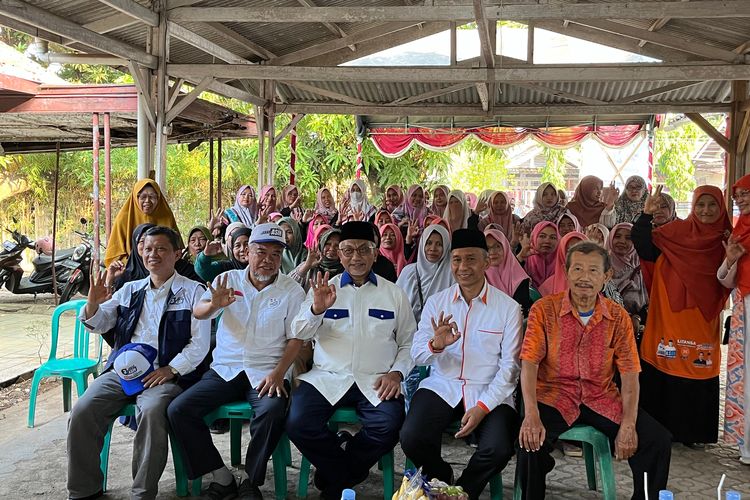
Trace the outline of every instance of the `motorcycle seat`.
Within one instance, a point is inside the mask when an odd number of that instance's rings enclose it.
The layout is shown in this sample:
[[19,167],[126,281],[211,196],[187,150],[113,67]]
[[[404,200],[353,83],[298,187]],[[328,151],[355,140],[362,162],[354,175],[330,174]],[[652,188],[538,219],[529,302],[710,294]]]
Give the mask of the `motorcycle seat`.
[[[55,260],[58,262],[70,258],[73,254],[76,248],[71,248],[63,250],[56,251]],[[39,265],[50,264],[52,261],[52,257],[43,254],[33,259],[33,264],[37,266]]]

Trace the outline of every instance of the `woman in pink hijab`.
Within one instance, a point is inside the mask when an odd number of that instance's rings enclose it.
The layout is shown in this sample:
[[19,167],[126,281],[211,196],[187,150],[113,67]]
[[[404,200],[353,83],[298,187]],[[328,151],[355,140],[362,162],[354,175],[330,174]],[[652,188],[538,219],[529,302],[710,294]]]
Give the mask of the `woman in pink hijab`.
[[272,185],[263,186],[259,194],[258,203],[258,219],[255,224],[268,223],[270,214],[279,210],[279,207],[277,201],[277,193],[276,188]]
[[568,286],[565,263],[568,249],[578,242],[587,240],[586,235],[577,231],[573,231],[568,233],[560,239],[559,245],[557,247],[555,258],[555,269],[554,274],[547,279],[538,289],[542,296],[553,295],[565,291]]
[[391,262],[395,267],[397,276],[399,275],[407,263],[404,253],[404,240],[400,230],[395,224],[384,224],[380,229],[381,240],[379,249],[381,254]]
[[518,256],[519,261],[524,265],[524,269],[532,280],[532,285],[538,289],[548,278],[554,274],[555,268],[555,260],[559,237],[557,226],[553,223],[549,221],[543,221],[536,224],[532,232],[529,240],[522,241],[522,249]]
[[322,215],[326,218],[326,223],[332,225],[336,224],[338,217],[338,211],[336,207],[334,199],[330,191],[327,187],[323,187],[318,190],[316,197],[315,213]]
[[484,231],[487,244],[490,264],[485,273],[487,279],[490,284],[512,298],[521,305],[525,318],[528,314],[531,304],[529,293],[530,278],[517,260],[511,249],[510,244],[503,232],[495,229],[488,229]]
[[391,185],[386,188],[384,199],[384,209],[391,213],[403,204],[404,197],[402,189],[396,185]]
[[328,225],[328,221],[327,221],[325,216],[321,214],[315,214],[307,226],[307,233],[305,243],[305,247],[309,249],[317,248],[317,243],[315,239],[315,232],[319,227],[324,225]]
[[424,228],[424,219],[429,213],[429,209],[425,206],[424,199],[425,201],[424,190],[421,186],[414,184],[408,189],[401,206],[392,213],[393,217],[398,224],[404,219],[409,219],[412,223],[416,223],[420,228]]

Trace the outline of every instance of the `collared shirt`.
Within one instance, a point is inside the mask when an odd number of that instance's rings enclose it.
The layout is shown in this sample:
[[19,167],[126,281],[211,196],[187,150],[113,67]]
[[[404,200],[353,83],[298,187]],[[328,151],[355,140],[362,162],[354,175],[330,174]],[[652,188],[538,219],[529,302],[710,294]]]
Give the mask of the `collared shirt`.
[[[520,305],[504,293],[492,286],[486,281],[479,295],[467,303],[460,291],[460,287],[457,283],[427,299],[411,351],[412,356],[418,365],[431,365],[430,376],[421,381],[420,387],[431,390],[440,396],[450,406],[454,407],[462,401],[466,410],[478,405],[488,412],[504,403],[514,408],[513,393],[517,384],[520,370],[519,353],[522,340],[522,314]],[[431,320],[437,322],[441,312],[453,316],[452,321],[456,323],[461,336],[458,341],[441,351],[433,351],[429,343],[434,335]]]
[[640,363],[631,321],[627,312],[613,301],[598,296],[593,314],[585,327],[570,301],[568,290],[542,298],[532,306],[521,351],[521,359],[538,365],[537,388],[537,398],[539,402],[555,407],[570,426],[579,417],[581,403],[619,425],[622,417],[622,399],[614,380],[615,372],[626,373],[640,372]]
[[[150,345],[159,351],[159,329],[163,316],[169,311],[187,310],[192,311],[197,304],[204,290],[202,285],[175,273],[160,288],[154,288],[150,277],[127,283],[113,294],[112,298],[100,305],[96,313],[90,318],[85,318],[85,308],[81,310],[79,317],[86,327],[94,333],[104,333],[112,329],[116,324],[119,306],[129,307],[131,298],[135,292],[146,288],[143,306],[131,339],[131,343],[142,343]],[[205,358],[210,346],[210,322],[193,318],[190,322],[191,328],[191,340],[181,353],[176,355],[169,364],[178,371],[180,375],[185,375],[195,370]],[[167,303],[170,290],[172,291],[172,299]],[[158,369],[158,358],[154,362],[154,366]]]
[[[314,386],[331,404],[336,404],[354,383],[374,407],[381,403],[374,386],[378,377],[392,371],[398,371],[405,378],[413,366],[410,354],[411,341],[417,326],[407,297],[399,287],[374,274],[360,287],[354,286],[347,272],[333,278],[328,282],[336,287],[336,303],[321,315],[312,314],[313,290],[310,290],[298,316],[293,321],[292,328],[295,335],[304,340],[315,339],[313,370],[298,377]],[[342,282],[351,283],[342,287]]]
[[[216,336],[216,341],[211,368],[226,381],[232,380],[240,373],[244,371],[253,387],[257,387],[263,379],[275,368],[282,357],[288,340],[294,338],[291,328],[291,323],[305,297],[303,289],[292,279],[280,273],[273,282],[259,291],[248,279],[248,269],[226,271],[213,280],[216,288],[219,279],[227,278],[227,285],[243,295],[235,295],[236,301],[227,307],[214,313],[212,319],[221,314]],[[201,299],[211,301],[211,291],[206,291]]]

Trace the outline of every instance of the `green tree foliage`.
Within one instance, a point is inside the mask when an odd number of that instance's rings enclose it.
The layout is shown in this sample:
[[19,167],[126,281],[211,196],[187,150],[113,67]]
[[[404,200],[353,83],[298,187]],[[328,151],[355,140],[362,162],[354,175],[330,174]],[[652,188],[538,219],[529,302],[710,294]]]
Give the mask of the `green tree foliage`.
[[449,185],[465,192],[472,192],[477,194],[486,189],[495,189],[499,190],[505,188],[512,177],[509,173],[507,167],[508,159],[505,150],[488,146],[470,137],[450,153],[453,161],[453,167],[449,176]]
[[547,182],[551,183],[559,189],[565,189],[565,183],[566,163],[564,150],[556,149],[546,146],[543,147],[543,152],[546,162],[542,169],[541,183]]

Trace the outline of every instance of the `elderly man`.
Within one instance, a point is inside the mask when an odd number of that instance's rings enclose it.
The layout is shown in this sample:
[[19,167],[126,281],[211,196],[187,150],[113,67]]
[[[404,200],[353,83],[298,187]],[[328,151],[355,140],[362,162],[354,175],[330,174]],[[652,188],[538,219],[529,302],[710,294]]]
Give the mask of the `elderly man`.
[[475,434],[479,445],[456,484],[462,486],[472,500],[478,498],[492,476],[501,471],[513,455],[518,422],[513,395],[517,384],[520,367],[518,358],[522,339],[522,314],[520,305],[504,293],[488,284],[484,274],[489,264],[486,240],[480,230],[460,229],[452,234],[451,265],[456,284],[427,299],[411,351],[417,365],[430,365],[430,376],[423,380],[413,398],[401,435],[401,444],[405,454],[430,477],[453,484],[453,469],[441,456],[441,436],[446,427],[460,418],[461,426],[455,437],[460,438]]
[[[200,376],[199,367],[207,354],[210,340],[210,322],[197,320],[192,313],[205,289],[202,285],[177,274],[174,267],[182,252],[179,237],[173,229],[157,226],[147,230],[143,248],[143,260],[150,277],[127,283],[113,294],[106,284],[106,272],[92,278],[86,305],[79,316],[84,325],[96,334],[114,330],[114,349],[118,352],[110,358],[103,374],[96,379],[74,406],[70,416],[68,434],[68,487],[70,498],[97,498],[102,495],[103,478],[99,457],[105,434],[117,414],[125,405],[135,403],[139,410],[133,448],[131,499],[154,499],[157,494],[159,480],[166,464],[168,453],[168,422],[166,413],[169,403]],[[134,344],[136,352],[153,353],[148,359],[141,355],[141,361],[150,365],[146,375],[131,381],[132,376],[143,371],[137,362],[123,364],[119,356],[131,356]],[[110,369],[121,364],[122,368]]]
[[[268,460],[283,434],[289,390],[289,369],[302,344],[292,333],[291,324],[304,298],[304,291],[294,280],[279,272],[285,241],[283,229],[273,222],[255,226],[249,241],[248,268],[228,271],[216,278],[195,309],[196,318],[213,319],[223,312],[219,325],[211,369],[192,387],[173,401],[168,410],[170,422],[185,454],[188,477],[193,480],[213,471],[213,480],[205,496],[212,499],[235,498],[262,499],[259,487],[264,483]],[[209,429],[202,419],[219,405],[245,399],[251,404],[255,413],[250,425],[251,438],[247,451],[245,466],[247,477],[241,481],[239,488],[212,441]]]
[[[328,282],[328,275],[316,277],[299,314],[293,321],[293,333],[302,340],[315,339],[313,370],[300,376],[301,384],[294,394],[287,422],[287,433],[297,447],[316,467],[315,484],[321,490],[323,498],[339,500],[342,489],[351,487],[365,480],[371,467],[398,442],[398,434],[404,419],[404,402],[400,390],[401,382],[413,366],[409,352],[416,325],[408,299],[402,289],[370,271],[376,256],[375,235],[372,224],[354,220],[343,225],[339,253],[345,271]],[[344,443],[328,428],[327,422],[338,407],[354,407],[362,423],[362,430]]]
[[[627,313],[622,307],[600,295],[600,291],[612,274],[608,253],[596,243],[585,241],[572,246],[566,255],[567,291],[542,298],[532,306],[521,352],[522,367],[521,378],[525,414],[519,435],[518,474],[525,499],[542,499],[545,495],[545,476],[555,465],[550,453],[558,436],[576,424],[589,425],[604,433],[613,445],[616,459],[628,459],[634,478],[634,499],[644,498],[643,474],[647,471],[649,498],[657,498],[659,490],[666,488],[671,454],[671,435],[663,426],[638,407],[640,364],[631,322]],[[621,389],[615,383],[615,373],[620,375]]]

